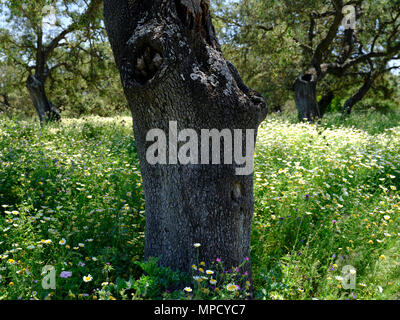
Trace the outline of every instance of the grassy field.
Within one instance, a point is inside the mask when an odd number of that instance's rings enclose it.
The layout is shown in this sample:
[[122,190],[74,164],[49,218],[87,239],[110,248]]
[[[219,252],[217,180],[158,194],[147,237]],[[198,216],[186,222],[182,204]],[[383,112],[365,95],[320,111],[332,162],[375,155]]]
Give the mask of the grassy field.
[[[143,264],[145,204],[130,118],[89,118],[77,120],[68,119],[60,123],[41,128],[37,122],[0,119],[0,299],[85,299],[230,298],[241,297],[240,291],[227,288],[230,279],[205,273],[203,281],[192,285],[193,292],[188,293],[181,289],[174,292],[167,291],[169,285],[186,277],[157,267],[153,260]],[[339,115],[328,115],[320,125],[297,124],[287,116],[271,116],[259,130],[255,172],[255,216],[253,222],[251,248],[255,295],[256,299],[399,299],[400,293],[400,115],[368,112],[342,120]],[[344,265],[352,265],[356,270],[356,288],[348,291],[342,287],[341,272]],[[42,289],[43,269],[46,265],[55,266],[57,289]],[[211,266],[197,266],[200,274]],[[211,278],[218,279],[214,286],[208,285]]]

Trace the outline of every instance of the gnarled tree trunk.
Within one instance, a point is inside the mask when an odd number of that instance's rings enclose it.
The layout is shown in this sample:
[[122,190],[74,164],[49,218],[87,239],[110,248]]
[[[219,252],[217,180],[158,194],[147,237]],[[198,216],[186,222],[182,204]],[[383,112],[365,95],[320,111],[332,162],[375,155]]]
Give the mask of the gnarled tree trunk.
[[[227,267],[238,266],[250,253],[250,231],[253,213],[253,175],[236,175],[237,164],[150,164],[146,159],[146,149],[152,144],[145,139],[150,129],[159,128],[168,134],[170,121],[176,121],[178,130],[190,128],[200,135],[202,129],[256,129],[267,113],[263,97],[245,86],[233,65],[225,60],[218,44],[210,17],[208,0],[156,0],[146,1],[104,0],[105,23],[117,65],[120,71],[123,87],[132,112],[134,133],[140,159],[146,203],[146,226],[145,257],[160,257],[160,263],[173,269],[189,272],[192,264],[196,262],[196,250],[192,244],[201,243],[200,258],[208,263],[220,257]],[[174,163],[172,156],[176,150],[167,146],[169,161]],[[247,141],[244,132],[241,140],[245,146]],[[169,140],[177,138],[169,134]]]
[[34,106],[37,111],[39,118],[41,122],[57,121],[61,120],[61,116],[59,112],[55,106],[49,101],[46,95],[44,81],[41,76],[35,75],[29,75],[29,76],[26,82],[26,86],[30,94]]

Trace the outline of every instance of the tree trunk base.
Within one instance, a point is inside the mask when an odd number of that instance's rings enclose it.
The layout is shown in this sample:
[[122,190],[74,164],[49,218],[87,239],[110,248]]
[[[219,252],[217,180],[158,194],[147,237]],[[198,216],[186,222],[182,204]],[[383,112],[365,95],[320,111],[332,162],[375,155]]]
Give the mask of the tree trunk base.
[[26,86],[29,92],[35,108],[37,111],[40,121],[41,122],[55,122],[61,120],[61,116],[58,110],[47,98],[45,90],[44,83],[39,76],[35,75],[30,75],[27,80]]

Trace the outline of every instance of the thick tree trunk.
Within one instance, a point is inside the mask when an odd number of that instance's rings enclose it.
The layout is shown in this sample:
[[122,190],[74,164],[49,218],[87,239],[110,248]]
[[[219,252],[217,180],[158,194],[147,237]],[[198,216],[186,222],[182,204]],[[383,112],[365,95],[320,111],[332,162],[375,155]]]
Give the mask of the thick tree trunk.
[[[266,105],[263,98],[243,84],[235,68],[224,59],[216,39],[209,12],[209,2],[205,0],[185,0],[167,1],[159,0],[145,1],[104,0],[104,14],[106,27],[120,73],[124,90],[132,111],[134,133],[140,159],[146,203],[146,226],[145,257],[160,257],[160,263],[173,269],[189,272],[192,264],[196,262],[196,250],[193,243],[202,243],[199,249],[200,259],[209,263],[220,257],[227,267],[238,266],[250,253],[250,232],[253,213],[253,175],[236,175],[237,164],[161,164],[151,165],[146,159],[146,150],[152,143],[146,141],[146,136],[150,129],[159,128],[168,134],[171,121],[176,121],[178,131],[187,128],[194,129],[200,138],[202,129],[256,129],[266,114]],[[174,148],[167,147],[168,162],[173,163]],[[251,145],[243,133],[242,141],[245,147]],[[169,139],[173,141],[177,137],[170,134]]]
[[300,121],[307,121],[312,122],[321,117],[317,101],[316,94],[316,85],[317,83],[316,78],[313,74],[307,73],[297,78],[295,82],[293,87],[295,95],[295,100],[297,108]]
[[49,101],[46,95],[44,81],[40,76],[36,75],[30,75],[27,80],[26,85],[31,97],[34,106],[37,111],[40,121],[42,122],[61,121],[61,116],[59,112],[55,106]]

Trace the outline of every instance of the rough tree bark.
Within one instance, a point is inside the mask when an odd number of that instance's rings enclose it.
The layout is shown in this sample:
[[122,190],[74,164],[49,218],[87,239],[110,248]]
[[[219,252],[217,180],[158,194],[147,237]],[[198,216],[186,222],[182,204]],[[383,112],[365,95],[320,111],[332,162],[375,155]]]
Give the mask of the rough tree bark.
[[45,79],[37,75],[29,75],[27,80],[26,85],[35,108],[38,114],[41,123],[42,122],[57,121],[61,120],[61,116],[58,110],[48,99],[46,95],[45,88]]
[[[105,24],[120,74],[124,90],[132,112],[134,133],[140,160],[146,203],[146,225],[145,258],[160,257],[160,264],[176,270],[190,272],[192,264],[196,262],[196,250],[193,243],[201,243],[200,258],[208,263],[220,257],[227,267],[238,266],[250,253],[250,231],[254,207],[252,175],[240,176],[235,174],[236,165],[207,165],[188,164],[150,165],[146,160],[146,148],[153,143],[146,142],[146,133],[156,127],[168,133],[169,121],[177,121],[178,129],[192,128],[200,135],[201,129],[257,129],[267,112],[264,98],[244,85],[235,67],[223,58],[210,17],[208,0],[153,0],[149,1],[135,0],[104,0]],[[250,271],[250,263],[245,270]]]

